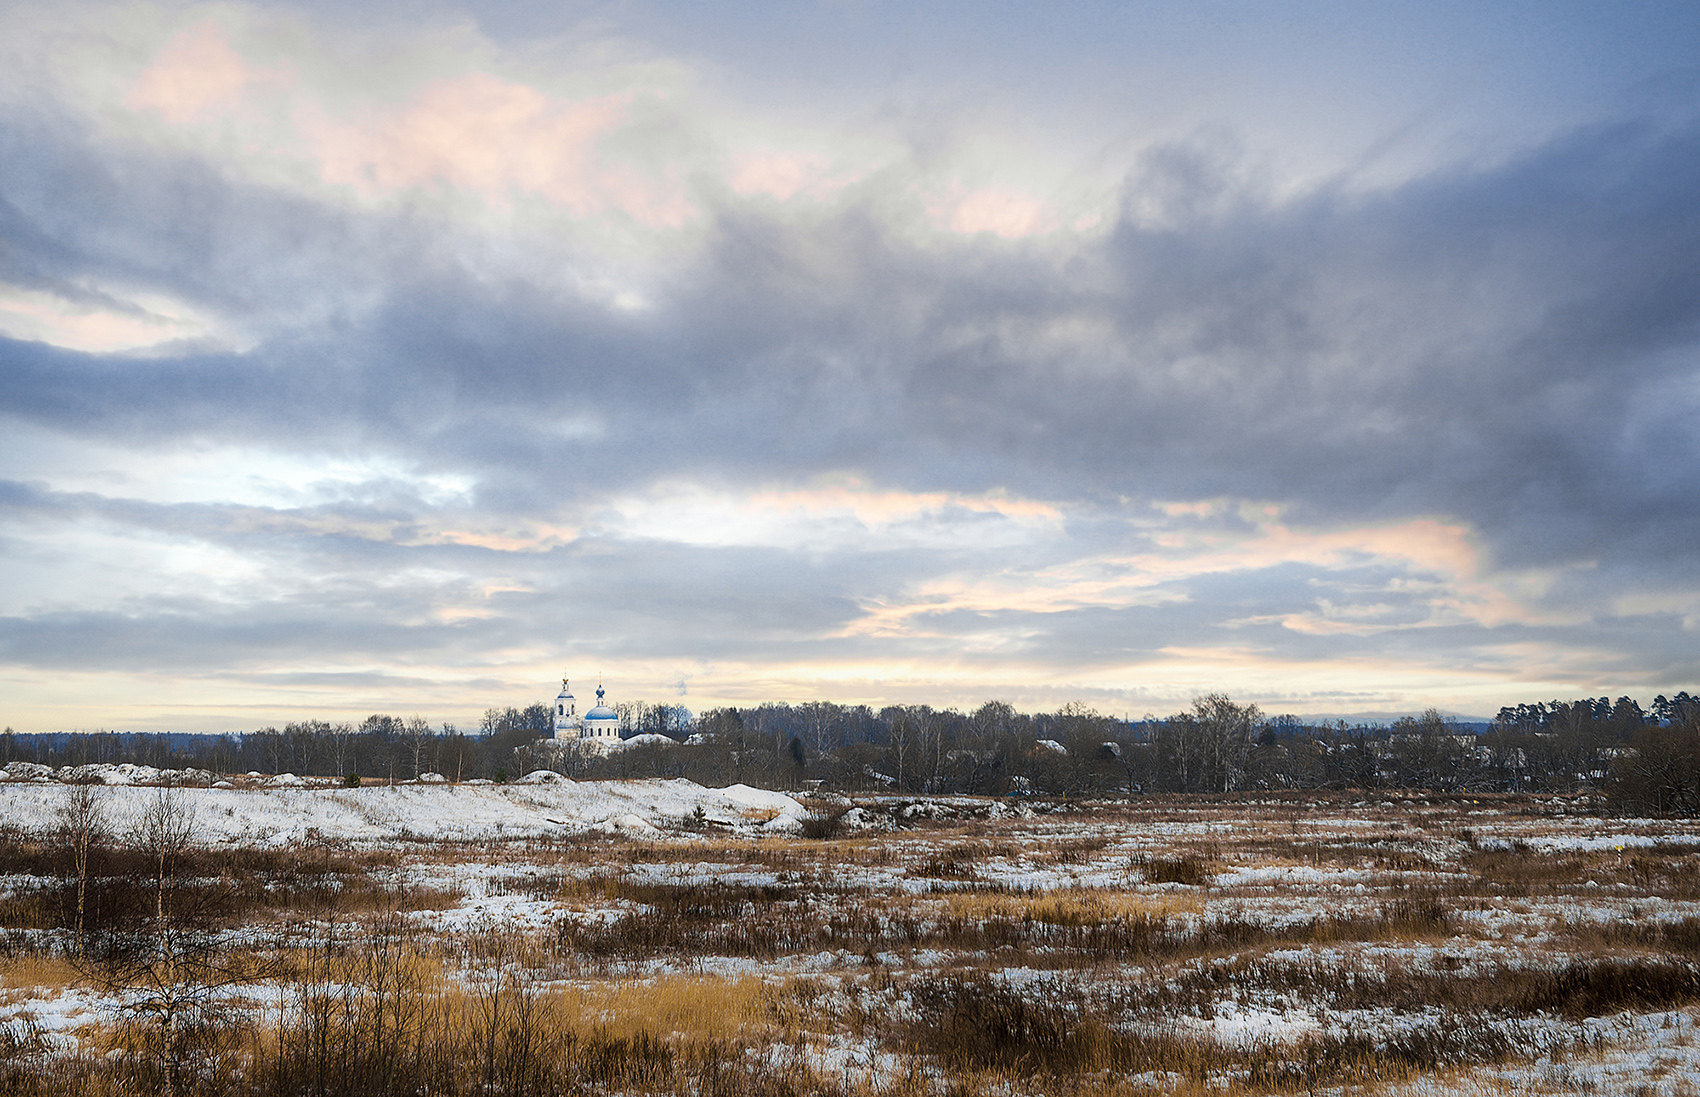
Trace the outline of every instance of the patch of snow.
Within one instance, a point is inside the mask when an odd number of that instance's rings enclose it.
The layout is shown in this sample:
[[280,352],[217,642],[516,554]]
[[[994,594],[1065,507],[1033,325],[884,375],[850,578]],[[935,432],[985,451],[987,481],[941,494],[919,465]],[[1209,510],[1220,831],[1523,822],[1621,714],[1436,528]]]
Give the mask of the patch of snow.
[[54,777],[63,783],[74,784],[126,785],[157,781],[162,771],[149,766],[126,763],[116,765],[97,763],[74,766],[65,766],[54,772]]
[[1271,1010],[1247,1007],[1233,1002],[1222,1002],[1214,1005],[1214,1018],[1205,1024],[1223,1044],[1240,1047],[1251,1047],[1270,1042],[1293,1042],[1317,1031],[1319,1026],[1313,1017],[1298,1011],[1275,1012]]
[[1214,883],[1221,888],[1255,885],[1268,886],[1289,886],[1299,884],[1315,886],[1362,884],[1376,880],[1376,874],[1371,870],[1341,869],[1333,870],[1301,865],[1274,865],[1233,868],[1214,875]]
[[717,790],[728,799],[750,810],[775,812],[801,818],[808,813],[802,804],[786,794],[752,787],[740,783]]
[[607,819],[595,829],[631,837],[652,838],[661,836],[661,830],[633,812]]
[[0,1025],[22,1022],[33,1026],[47,1037],[49,1044],[67,1052],[75,1050],[78,1044],[77,1030],[89,1025],[109,1021],[111,1017],[111,1002],[92,991],[80,988],[67,988],[48,995],[15,998],[0,1006]]
[[160,771],[159,778],[163,783],[178,786],[212,787],[219,779],[218,775],[209,771],[192,767],[180,770],[168,769]]
[[[1700,844],[1700,835],[1676,833],[1650,835],[1616,833],[1618,834],[1580,834],[1531,837],[1525,844],[1530,848],[1544,853],[1563,852],[1591,852],[1620,851],[1626,848],[1645,848],[1665,844]],[[1503,842],[1496,845],[1507,848],[1511,843]]]
[[[756,835],[771,818],[803,819],[807,811],[786,794],[740,786],[727,790],[708,789],[684,779],[574,782],[546,770],[549,779],[503,786],[467,782],[458,786],[418,784],[356,788],[315,788],[293,775],[280,775],[257,788],[181,788],[178,793],[195,809],[199,841],[277,847],[304,842],[384,843],[421,840],[474,841],[517,840],[614,829],[628,836],[653,837],[686,832],[698,818],[730,834]],[[0,816],[36,831],[51,830],[69,787],[54,783],[0,782]],[[155,790],[118,786],[106,793],[115,812],[126,817],[138,814]]]
[[666,735],[657,733],[643,733],[621,741],[620,746],[626,748],[648,745],[657,746],[680,746],[680,741]]

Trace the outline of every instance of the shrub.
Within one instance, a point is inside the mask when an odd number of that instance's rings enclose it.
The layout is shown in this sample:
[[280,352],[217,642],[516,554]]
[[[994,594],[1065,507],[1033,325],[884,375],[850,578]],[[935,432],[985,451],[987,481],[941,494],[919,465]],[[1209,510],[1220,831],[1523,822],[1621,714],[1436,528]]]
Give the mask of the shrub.
[[361,777],[356,773],[349,773],[342,782],[345,788],[360,788],[362,781]]
[[1607,790],[1608,804],[1617,811],[1666,815],[1700,815],[1700,735],[1693,726],[1646,727],[1636,734],[1630,749],[1614,762]]
[[1210,882],[1210,865],[1206,860],[1194,854],[1189,853],[1176,858],[1162,857],[1147,857],[1134,862],[1132,866],[1140,869],[1148,883],[1172,883],[1190,886],[1204,886]]
[[801,836],[808,839],[822,840],[835,838],[842,832],[842,819],[851,809],[847,806],[833,808],[823,812],[819,811],[808,814],[802,821]]

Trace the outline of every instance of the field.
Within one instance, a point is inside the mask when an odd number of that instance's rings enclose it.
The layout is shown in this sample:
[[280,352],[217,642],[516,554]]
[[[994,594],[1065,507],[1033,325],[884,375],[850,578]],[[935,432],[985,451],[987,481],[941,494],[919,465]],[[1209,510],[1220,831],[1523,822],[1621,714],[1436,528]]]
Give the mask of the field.
[[[174,790],[173,804],[226,822],[172,848],[169,864],[141,835],[153,790],[113,790],[111,839],[89,856],[84,934],[76,935],[76,843],[19,819],[71,790],[42,784],[2,789],[13,825],[0,841],[0,1092],[808,1094],[1461,1093],[1696,1093],[1700,1069],[1700,830],[1688,822],[1601,818],[1583,798],[1154,797],[1127,803],[1061,803],[960,798],[823,800],[778,829],[780,799],[700,800],[739,815],[625,813],[626,825],[504,833],[417,825],[405,837],[294,832],[282,843],[234,825],[246,794],[257,805],[333,791]],[[443,787],[369,792],[416,799],[420,818],[454,819],[458,797],[496,792]],[[677,782],[649,785],[670,812],[688,801]],[[623,804],[639,804],[649,783],[632,782]]]

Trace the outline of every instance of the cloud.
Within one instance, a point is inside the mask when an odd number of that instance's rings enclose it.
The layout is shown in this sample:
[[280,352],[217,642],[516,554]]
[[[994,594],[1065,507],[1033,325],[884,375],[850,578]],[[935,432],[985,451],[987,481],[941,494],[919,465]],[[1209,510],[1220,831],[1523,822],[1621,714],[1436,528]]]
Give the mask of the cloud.
[[762,150],[744,155],[735,166],[729,180],[730,188],[740,196],[766,195],[784,201],[822,186],[822,179],[829,167],[826,158],[818,154]]
[[135,350],[173,343],[211,342],[215,325],[170,300],[122,301],[105,294],[79,294],[71,299],[54,293],[0,284],[0,333],[17,339],[41,342],[68,349],[98,353]]
[[403,110],[364,125],[347,125],[327,117],[307,126],[324,180],[374,196],[434,184],[458,188],[504,204],[517,195],[536,195],[580,217],[617,209],[650,228],[679,228],[695,214],[689,199],[666,180],[607,163],[595,145],[628,120],[630,95],[615,94],[578,101],[553,101],[535,88],[479,74],[428,83]]
[[214,111],[231,106],[257,75],[234,49],[216,22],[208,20],[178,34],[162,51],[136,81],[125,101],[131,109],[157,112],[168,121],[179,125],[193,122]]
[[1008,239],[1016,239],[1039,231],[1044,221],[1044,207],[1037,198],[1017,192],[989,188],[976,191],[963,197],[951,213],[949,224],[953,231],[965,234],[989,233]]
[[607,660],[671,685],[718,665],[730,693],[691,680],[703,703],[758,688],[994,691],[1013,674],[1143,701],[1243,683],[1286,696],[1404,695],[1467,697],[1616,678],[1692,687],[1700,446],[1689,426],[1700,407],[1700,123],[1619,119],[1368,184],[1349,173],[1272,180],[1257,152],[1210,130],[1103,153],[1091,168],[1060,169],[977,114],[919,101],[810,126],[732,97],[688,64],[588,36],[533,56],[447,31],[388,32],[393,64],[343,66],[334,20],[234,6],[135,38],[121,80],[0,97],[0,414],[16,442],[0,443],[8,662],[64,670],[86,649],[138,673],[255,675],[279,652],[303,675],[357,663],[374,680],[520,681],[569,657]]

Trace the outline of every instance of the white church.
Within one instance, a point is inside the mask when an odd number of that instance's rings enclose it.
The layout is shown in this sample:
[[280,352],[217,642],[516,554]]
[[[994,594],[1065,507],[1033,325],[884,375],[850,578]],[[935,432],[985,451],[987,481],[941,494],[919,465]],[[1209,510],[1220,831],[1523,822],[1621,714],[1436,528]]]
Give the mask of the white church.
[[569,686],[568,679],[563,677],[560,692],[556,699],[556,712],[553,719],[553,738],[557,741],[579,740],[583,741],[618,742],[620,738],[620,718],[613,709],[604,704],[604,688],[599,683],[596,693],[597,703],[580,716],[576,710],[576,702]]

